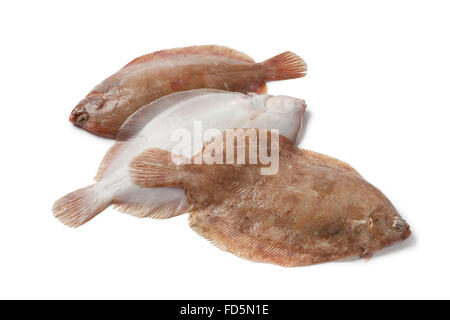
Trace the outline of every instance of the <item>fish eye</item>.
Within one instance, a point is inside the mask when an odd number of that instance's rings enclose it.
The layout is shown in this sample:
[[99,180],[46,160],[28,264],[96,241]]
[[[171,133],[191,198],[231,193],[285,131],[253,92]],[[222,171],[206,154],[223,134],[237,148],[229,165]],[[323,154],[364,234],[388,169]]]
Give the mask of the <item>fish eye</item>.
[[80,124],[82,124],[86,122],[88,118],[88,115],[86,113],[82,113],[77,119],[77,123]]

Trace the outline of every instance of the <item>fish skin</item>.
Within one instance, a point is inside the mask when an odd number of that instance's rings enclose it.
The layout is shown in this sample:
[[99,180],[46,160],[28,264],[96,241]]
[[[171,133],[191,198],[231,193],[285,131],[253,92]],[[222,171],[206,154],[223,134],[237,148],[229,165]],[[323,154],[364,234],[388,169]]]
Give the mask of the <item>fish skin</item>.
[[70,114],[69,121],[78,126],[92,133],[109,138],[115,138],[121,126],[129,116],[141,107],[161,97],[174,92],[205,88],[211,88],[244,93],[250,92],[265,93],[266,89],[265,82],[270,81],[303,77],[306,70],[306,65],[301,58],[290,52],[286,52],[262,63],[256,63],[249,57],[244,54],[232,49],[220,46],[211,45],[209,46],[196,46],[164,50],[143,56],[135,59],[116,73],[106,79],[94,88],[84,99],[80,101]]
[[[179,142],[171,140],[171,132],[183,128],[192,131],[193,121],[202,121],[204,127],[216,128],[222,131],[229,127],[251,127],[277,129],[297,144],[299,140],[303,116],[306,106],[303,100],[284,96],[258,95],[250,95],[213,89],[201,89],[175,93],[161,98],[135,112],[124,124],[115,143],[106,154],[101,164],[95,179],[97,183],[73,192],[56,201],[53,207],[54,215],[63,223],[72,227],[77,227],[87,222],[112,203],[121,211],[139,217],[168,218],[186,212],[184,191],[180,188],[166,188],[150,189],[140,188],[132,183],[128,174],[128,164],[131,159],[148,148],[153,147],[169,150]],[[203,141],[196,144],[198,149],[194,149],[193,154],[201,150]]]
[[[165,151],[150,149],[135,158],[130,164],[130,172],[133,182],[142,187],[152,187],[156,185],[183,186],[190,207],[189,224],[198,233],[220,248],[246,259],[288,267],[308,265],[342,259],[354,256],[369,257],[375,252],[395,243],[407,239],[411,233],[409,226],[400,216],[389,200],[380,191],[365,180],[348,164],[333,158],[298,148],[284,137],[280,136],[279,172],[274,175],[261,175],[259,171],[262,165],[187,164],[178,166],[170,162],[170,155]],[[158,167],[153,167],[156,152],[159,156]],[[148,173],[159,174],[156,178]],[[211,143],[218,143],[220,137]]]

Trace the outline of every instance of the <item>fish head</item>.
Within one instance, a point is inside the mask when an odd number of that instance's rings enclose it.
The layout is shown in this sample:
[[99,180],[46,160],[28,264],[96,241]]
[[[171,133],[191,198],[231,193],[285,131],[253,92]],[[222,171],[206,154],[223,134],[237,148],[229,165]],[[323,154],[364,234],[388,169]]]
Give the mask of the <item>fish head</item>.
[[411,234],[410,228],[407,222],[398,214],[391,204],[390,207],[380,208],[373,211],[369,216],[369,228],[372,235],[375,239],[383,244],[383,246],[388,246],[394,243],[402,241],[407,239]]
[[71,113],[69,117],[69,121],[76,126],[80,127],[88,131],[98,135],[108,137],[109,135],[105,129],[108,129],[108,114],[102,112],[106,103],[104,96],[100,93],[91,93],[78,103]]
[[69,121],[75,125],[82,127],[86,124],[89,118],[89,114],[86,110],[84,106],[84,100],[83,100],[73,109],[70,115],[69,120]]
[[296,144],[298,144],[300,139],[304,114],[305,113],[306,105],[304,100],[287,96],[276,96],[264,95],[264,104],[261,108],[258,115],[253,121],[253,127],[272,129],[279,129],[279,133],[292,141]]
[[270,114],[282,114],[286,116],[291,116],[295,114],[299,114],[303,115],[306,108],[306,104],[304,100],[287,96],[278,95],[280,96],[272,96],[268,98],[265,102],[265,107],[266,111]]

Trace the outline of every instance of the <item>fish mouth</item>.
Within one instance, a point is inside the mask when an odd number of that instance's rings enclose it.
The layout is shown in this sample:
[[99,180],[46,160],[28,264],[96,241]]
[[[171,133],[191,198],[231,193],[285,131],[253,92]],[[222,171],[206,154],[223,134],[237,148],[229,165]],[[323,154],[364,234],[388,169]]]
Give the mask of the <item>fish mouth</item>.
[[78,116],[73,110],[69,117],[69,120],[72,124],[77,125],[77,120]]
[[407,239],[411,236],[412,233],[410,229],[409,224],[407,228],[401,235],[401,240],[403,241]]

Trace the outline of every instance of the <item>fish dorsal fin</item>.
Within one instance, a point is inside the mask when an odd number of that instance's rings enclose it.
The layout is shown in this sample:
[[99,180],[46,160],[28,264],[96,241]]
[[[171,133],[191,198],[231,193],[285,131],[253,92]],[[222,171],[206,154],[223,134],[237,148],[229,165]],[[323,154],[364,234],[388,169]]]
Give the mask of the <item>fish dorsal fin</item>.
[[223,46],[215,45],[202,45],[198,46],[194,46],[162,50],[140,56],[141,57],[136,58],[123,67],[125,68],[129,66],[146,63],[152,61],[170,58],[176,56],[188,55],[203,54],[222,56],[234,59],[251,63],[254,63],[254,60],[246,54],[234,49]]
[[303,149],[298,149],[301,155],[302,156],[308,159],[316,160],[325,165],[345,170],[358,176],[358,177],[362,177],[355,169],[345,162],[329,156],[312,151]]
[[122,125],[116,138],[117,141],[126,141],[132,138],[141,131],[144,126],[152,119],[159,114],[174,105],[182,101],[196,97],[213,93],[225,93],[226,91],[215,89],[198,89],[187,91],[177,92],[160,98],[140,108],[127,119]]

